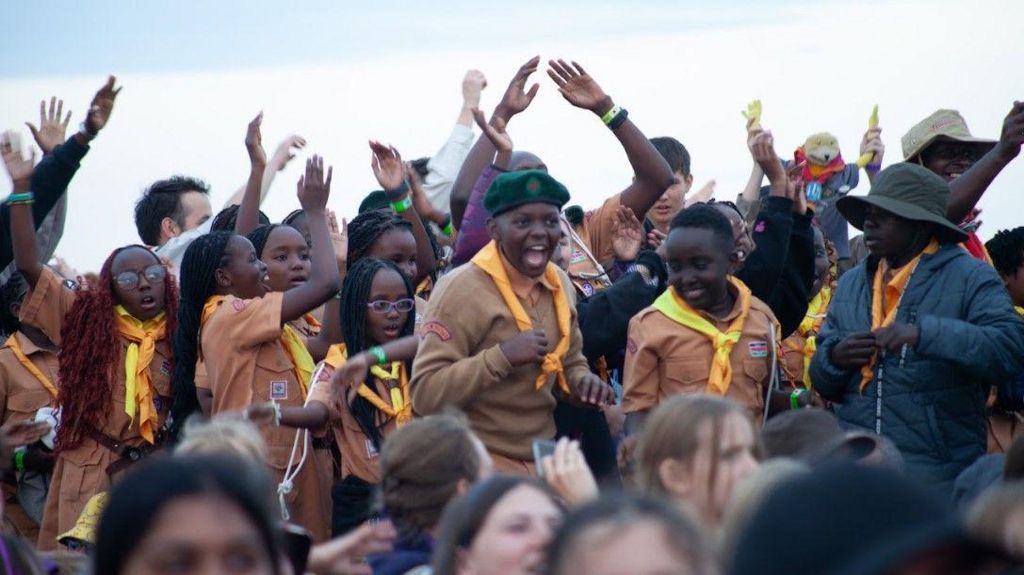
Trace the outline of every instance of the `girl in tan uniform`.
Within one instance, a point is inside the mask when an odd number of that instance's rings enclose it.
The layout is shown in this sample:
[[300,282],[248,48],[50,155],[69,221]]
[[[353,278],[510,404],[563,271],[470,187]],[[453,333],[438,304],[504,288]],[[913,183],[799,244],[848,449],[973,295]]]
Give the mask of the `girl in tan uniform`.
[[181,269],[183,292],[180,320],[182,330],[174,345],[181,358],[173,378],[179,401],[175,408],[176,422],[199,409],[193,374],[197,359],[203,359],[212,397],[211,414],[247,409],[252,414],[266,414],[266,405],[273,403],[270,420],[280,425],[267,425],[260,429],[269,450],[268,463],[282,487],[287,510],[294,521],[312,532],[314,539],[321,542],[328,537],[330,485],[322,465],[330,459],[316,456],[313,448],[291,483],[285,481],[297,428],[318,430],[328,422],[328,408],[318,401],[307,401],[307,387],[314,365],[299,335],[286,325],[326,302],[340,285],[324,212],[330,189],[330,170],[324,179],[322,159],[315,156],[306,164],[306,171],[299,185],[299,201],[309,215],[313,243],[311,276],[300,285],[285,292],[269,292],[267,268],[257,257],[255,249],[246,237],[228,233],[212,233],[197,239],[186,252]]

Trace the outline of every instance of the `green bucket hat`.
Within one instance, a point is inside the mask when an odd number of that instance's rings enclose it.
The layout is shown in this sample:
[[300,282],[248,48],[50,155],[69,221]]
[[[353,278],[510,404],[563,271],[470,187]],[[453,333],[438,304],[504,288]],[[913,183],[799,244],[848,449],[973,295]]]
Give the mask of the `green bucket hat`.
[[905,219],[936,224],[936,234],[939,239],[959,243],[967,239],[968,235],[944,216],[950,192],[949,185],[939,176],[924,167],[904,162],[895,164],[881,171],[875,179],[867,196],[845,196],[836,202],[836,207],[846,220],[857,229],[862,230],[868,206],[875,206]]
[[943,140],[959,142],[975,145],[981,148],[979,155],[983,155],[996,145],[996,140],[976,138],[972,136],[964,119],[958,111],[945,109],[940,109],[929,116],[911,128],[901,139],[902,148],[905,161],[910,161],[916,157],[925,149],[937,140]]
[[566,187],[542,170],[526,170],[506,173],[499,176],[491,183],[484,197],[484,207],[494,216],[523,205],[534,203],[543,203],[556,206],[560,209],[569,201],[570,197]]

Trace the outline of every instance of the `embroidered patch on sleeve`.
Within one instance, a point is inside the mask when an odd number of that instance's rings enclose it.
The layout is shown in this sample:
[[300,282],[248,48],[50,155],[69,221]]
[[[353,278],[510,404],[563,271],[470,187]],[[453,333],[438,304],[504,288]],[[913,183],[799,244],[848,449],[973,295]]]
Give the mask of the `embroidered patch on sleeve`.
[[451,332],[444,324],[437,320],[432,320],[423,324],[421,330],[421,336],[425,338],[427,335],[432,334],[437,336],[442,341],[449,341],[451,338]]
[[751,357],[758,358],[763,358],[768,356],[768,344],[765,342],[759,341],[749,342],[748,346],[749,352]]
[[232,307],[236,312],[240,312],[245,309],[247,304],[244,300],[238,299],[233,299],[231,303]]
[[633,338],[629,337],[627,340],[627,351],[632,354],[637,352],[638,348],[636,343]]

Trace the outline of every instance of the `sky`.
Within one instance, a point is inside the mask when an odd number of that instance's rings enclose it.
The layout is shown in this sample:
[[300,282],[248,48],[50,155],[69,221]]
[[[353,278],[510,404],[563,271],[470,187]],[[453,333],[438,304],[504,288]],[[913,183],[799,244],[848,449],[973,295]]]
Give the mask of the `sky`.
[[[960,110],[975,136],[996,138],[1014,99],[1024,99],[1024,43],[1020,35],[1024,3],[1015,0],[951,1],[644,1],[580,0],[491,4],[480,2],[357,2],[83,1],[59,0],[52,2],[5,2],[0,9],[6,32],[0,36],[0,127],[31,136],[23,123],[38,120],[38,102],[53,95],[63,98],[76,127],[93,93],[111,72],[124,87],[109,125],[91,147],[69,189],[69,217],[59,253],[81,271],[95,270],[114,247],[139,241],[132,218],[133,204],[148,184],[177,173],[196,176],[211,184],[215,212],[246,179],[249,165],[243,141],[247,122],[263,109],[263,140],[269,154],[285,135],[300,133],[309,143],[303,155],[278,175],[263,209],[276,221],[296,207],[295,186],[305,154],[322,154],[335,172],[330,208],[350,217],[365,194],[377,187],[369,166],[369,138],[392,143],[409,159],[430,155],[445,141],[461,107],[461,78],[468,68],[482,69],[488,79],[481,106],[492,110],[518,66],[533,56],[573,59],[581,63],[648,136],[674,136],[691,151],[694,189],[714,178],[717,198],[733,198],[743,188],[751,168],[741,111],[752,98],[763,100],[763,125],[774,133],[779,154],[786,158],[810,134],[828,130],[838,137],[846,159],[853,160],[873,104],[878,104],[888,164],[902,159],[899,138],[913,125],[940,107]],[[590,208],[627,186],[632,174],[620,145],[595,116],[566,104],[544,73],[536,74],[541,90],[531,108],[511,122],[508,130],[517,148],[536,152],[572,193],[572,202]],[[982,199],[983,239],[1000,229],[1024,224],[1024,157],[1007,167]],[[10,181],[0,177],[0,195],[9,192]],[[867,193],[866,177],[854,193]]]

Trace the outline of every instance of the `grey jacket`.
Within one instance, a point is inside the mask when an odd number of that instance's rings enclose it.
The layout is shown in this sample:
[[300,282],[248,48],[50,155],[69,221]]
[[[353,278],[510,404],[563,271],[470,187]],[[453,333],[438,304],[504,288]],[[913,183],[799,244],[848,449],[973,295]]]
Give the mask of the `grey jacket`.
[[990,266],[976,259],[959,246],[945,245],[934,255],[923,255],[905,290],[895,321],[919,327],[919,338],[915,347],[877,357],[874,378],[860,394],[861,370],[842,370],[831,362],[831,350],[848,334],[871,330],[871,279],[877,266],[877,258],[870,257],[841,278],[819,337],[810,370],[814,388],[826,399],[836,403],[835,412],[846,426],[874,431],[891,439],[905,456],[907,473],[948,496],[958,474],[986,451],[985,403],[990,386],[1018,374],[1024,367],[1024,322],[1015,312],[1000,278]]

